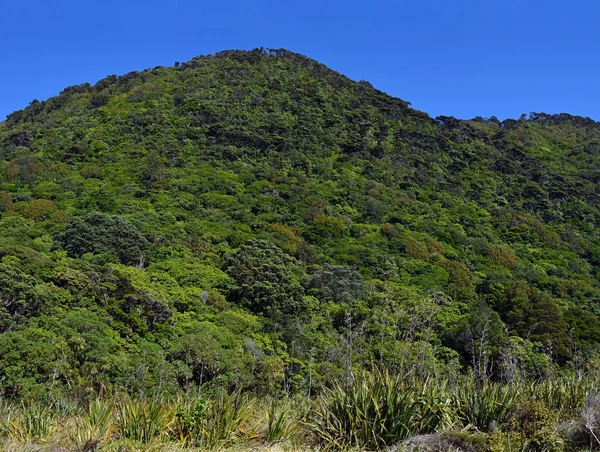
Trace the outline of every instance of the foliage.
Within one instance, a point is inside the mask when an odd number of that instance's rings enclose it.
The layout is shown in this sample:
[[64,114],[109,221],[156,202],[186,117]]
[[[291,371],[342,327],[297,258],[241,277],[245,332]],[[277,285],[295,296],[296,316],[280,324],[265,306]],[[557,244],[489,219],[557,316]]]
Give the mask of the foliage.
[[116,410],[116,420],[115,433],[120,437],[130,439],[144,444],[150,442],[160,435],[165,434],[170,421],[170,416],[168,410],[161,403],[132,400],[125,400],[117,405]]
[[75,421],[75,431],[72,439],[79,451],[92,451],[97,449],[99,445],[109,437],[113,433],[114,429],[112,422],[112,414],[114,409],[114,405],[108,401],[98,400],[94,400],[89,405],[86,411],[79,417]]
[[[12,401],[35,400],[49,404],[67,396],[87,409],[89,400],[123,392],[147,405],[119,406],[119,427],[81,423],[80,447],[120,434],[118,441],[165,441],[173,420],[153,403],[180,395],[221,390],[278,397],[316,397],[338,417],[320,423],[335,441],[382,446],[414,432],[431,431],[434,421],[448,399],[457,404],[453,422],[485,431],[500,427],[498,445],[517,439],[508,422],[522,393],[549,410],[559,410],[564,419],[575,418],[597,378],[600,359],[600,254],[598,169],[600,126],[592,120],[565,114],[534,113],[516,120],[432,118],[364,83],[355,82],[306,57],[284,50],[226,51],[169,67],[158,67],[72,87],[43,102],[35,101],[0,124],[0,396]],[[356,409],[372,410],[352,425],[354,440],[330,433],[345,422],[343,400],[364,397]],[[256,430],[262,440],[286,439],[286,414],[278,408],[268,412],[269,423]],[[367,426],[375,418],[391,434],[367,439]],[[406,428],[390,424],[382,411],[389,409],[408,418]],[[382,368],[382,385],[361,374]],[[396,384],[405,391],[406,403],[388,393]],[[529,444],[545,432],[519,438]],[[444,386],[461,388],[450,399]]]
[[226,447],[238,441],[247,441],[245,437],[248,433],[248,424],[252,411],[251,402],[239,394],[221,394],[210,400],[202,399],[184,402],[176,411],[174,423],[171,428],[173,437],[183,444],[199,446],[209,449]]
[[321,442],[328,447],[336,449],[351,446],[373,450],[393,445],[412,434],[428,433],[440,430],[451,425],[451,412],[449,400],[445,394],[428,390],[429,383],[425,381],[425,387],[421,389],[407,386],[402,377],[376,373],[372,376],[361,376],[345,387],[338,383],[320,399],[318,407],[309,422],[310,428],[314,430]]
[[[334,384],[316,398],[261,398],[235,393],[229,394],[219,389],[179,395],[171,400],[144,397],[132,399],[122,395],[81,402],[82,408],[64,398],[50,404],[10,404],[3,401],[0,411],[0,439],[8,450],[23,450],[61,447],[81,451],[104,450],[237,450],[241,449],[292,450],[378,450],[386,446],[394,450],[457,450],[491,452],[503,450],[533,451],[596,450],[600,444],[595,438],[598,427],[598,394],[591,391],[571,418],[568,406],[549,407],[543,400],[530,400],[528,390],[537,384],[516,384],[511,389],[512,405],[508,412],[499,406],[507,391],[495,383],[479,382],[464,378],[454,381],[445,378],[413,380],[377,371],[362,374],[346,385]],[[480,409],[479,423],[492,426],[490,432],[482,433],[465,418],[465,400],[459,401],[455,392],[472,392],[476,384],[479,392],[478,401],[492,404]],[[565,387],[576,384],[574,380],[547,380],[543,385]],[[483,418],[505,419],[503,423],[489,422]]]
[[72,256],[77,257],[87,253],[96,254],[105,254],[114,255],[122,264],[144,264],[145,252],[148,246],[147,241],[127,219],[117,216],[108,216],[98,212],[90,212],[81,219],[73,218],[66,228],[65,232],[58,235],[57,239],[65,250]]
[[30,406],[21,405],[20,407],[8,407],[2,418],[0,424],[0,428],[3,434],[13,441],[23,443],[42,441],[51,434],[56,424],[56,412],[50,407],[35,404]]
[[262,314],[275,320],[279,320],[284,316],[296,316],[301,314],[303,310],[302,301],[303,289],[294,272],[299,264],[291,257],[282,252],[279,248],[263,240],[256,240],[246,244],[227,258],[227,272],[237,283],[235,294],[237,299],[255,313]]
[[505,425],[515,408],[515,404],[518,397],[518,389],[507,385],[478,385],[476,382],[471,384],[461,385],[456,392],[456,403],[459,415],[465,425],[471,425],[482,431],[491,431],[496,428],[500,428]]

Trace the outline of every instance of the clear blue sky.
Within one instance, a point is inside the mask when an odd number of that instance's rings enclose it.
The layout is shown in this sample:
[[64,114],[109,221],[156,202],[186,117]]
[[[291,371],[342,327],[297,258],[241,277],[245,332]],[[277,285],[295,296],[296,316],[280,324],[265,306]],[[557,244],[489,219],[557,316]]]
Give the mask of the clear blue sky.
[[413,106],[432,115],[450,115],[462,118],[494,115],[502,119],[534,111],[551,113],[568,112],[600,120],[600,2],[596,0],[381,0],[362,1],[187,0],[0,0],[0,120],[14,110],[25,107],[34,98],[41,100],[57,94],[66,86],[87,82],[94,83],[105,76],[188,60],[195,56],[227,49],[284,48],[307,55],[356,80],[365,79],[381,90],[411,102]]

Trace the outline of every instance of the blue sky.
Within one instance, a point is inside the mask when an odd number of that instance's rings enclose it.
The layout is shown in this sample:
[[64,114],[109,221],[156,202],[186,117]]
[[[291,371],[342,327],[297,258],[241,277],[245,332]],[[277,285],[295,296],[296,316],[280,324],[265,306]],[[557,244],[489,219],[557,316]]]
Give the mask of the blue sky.
[[365,79],[381,90],[411,102],[413,106],[434,116],[447,115],[463,118],[496,116],[502,119],[533,111],[551,113],[567,112],[600,120],[600,57],[600,2],[595,0],[372,0],[368,2],[353,0],[256,1],[140,0],[0,0],[0,120],[14,110],[25,107],[33,99],[43,100],[58,93],[67,86],[87,82],[93,83],[105,76],[188,60],[195,56],[227,49],[285,48],[307,55],[356,80]]

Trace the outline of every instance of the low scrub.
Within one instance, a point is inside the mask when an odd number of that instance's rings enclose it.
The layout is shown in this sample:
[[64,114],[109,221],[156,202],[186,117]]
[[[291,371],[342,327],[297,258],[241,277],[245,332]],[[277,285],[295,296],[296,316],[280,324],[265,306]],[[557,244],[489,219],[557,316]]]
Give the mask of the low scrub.
[[362,375],[347,385],[336,384],[318,399],[316,408],[308,422],[309,426],[324,446],[337,449],[351,446],[370,449],[377,449],[395,444],[413,434],[434,432],[448,427],[452,424],[450,401],[444,392],[436,391],[436,387],[428,382],[419,385],[407,384],[401,376],[378,372],[370,375]]

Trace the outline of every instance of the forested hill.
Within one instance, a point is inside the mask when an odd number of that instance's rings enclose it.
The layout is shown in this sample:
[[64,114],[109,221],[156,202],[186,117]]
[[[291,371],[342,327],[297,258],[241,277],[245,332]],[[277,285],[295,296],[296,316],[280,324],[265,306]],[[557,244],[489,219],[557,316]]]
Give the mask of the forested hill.
[[171,392],[201,384],[229,385],[259,392],[308,391],[360,368],[412,369],[422,374],[469,371],[494,379],[540,378],[565,369],[597,365],[600,355],[600,234],[600,125],[590,119],[567,115],[532,114],[517,120],[433,118],[373,88],[367,81],[355,82],[306,57],[287,51],[228,51],[175,64],[71,87],[45,102],[35,101],[0,123],[0,396],[17,397],[73,391]]

